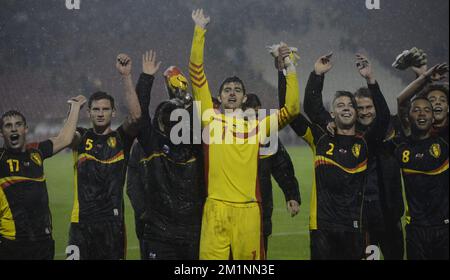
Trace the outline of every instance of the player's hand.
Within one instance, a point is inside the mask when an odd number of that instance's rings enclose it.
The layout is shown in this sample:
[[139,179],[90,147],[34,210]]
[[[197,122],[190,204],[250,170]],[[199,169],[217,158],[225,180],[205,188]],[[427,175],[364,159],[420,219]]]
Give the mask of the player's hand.
[[205,15],[203,11],[203,9],[197,9],[192,12],[192,18],[196,25],[202,28],[203,29],[205,29],[207,25],[208,25],[210,21],[210,17]]
[[291,216],[292,217],[296,216],[299,212],[300,211],[299,204],[298,202],[294,200],[291,200],[287,202],[287,209]]
[[331,70],[333,66],[331,62],[331,58],[333,54],[331,51],[330,53],[326,55],[319,58],[316,62],[314,66],[314,70],[316,74],[317,75],[321,75],[326,73]]
[[153,75],[158,71],[161,64],[161,62],[156,63],[156,52],[152,50],[148,51],[142,56],[143,73],[150,75]]
[[419,67],[413,66],[411,68],[416,75],[418,77],[426,73],[428,69],[428,66],[425,64]]
[[289,47],[286,43],[282,42],[281,43],[270,46],[267,47],[270,53],[274,58],[274,62],[275,68],[279,71],[283,71],[281,70],[288,68],[286,67],[292,64],[296,65],[296,61],[300,58],[298,54],[297,53],[297,48],[291,47]]
[[440,81],[444,79],[448,76],[449,68],[448,64],[444,63],[440,64],[438,64],[434,66],[427,71],[423,74],[426,78],[430,78],[433,81]]
[[275,64],[278,70],[281,71],[286,68],[285,59],[286,58],[288,58],[290,54],[290,50],[288,46],[284,43],[280,43],[279,47],[277,49],[277,55],[275,58]]
[[284,67],[282,60],[279,55],[279,45],[277,44],[273,44],[275,45],[268,46],[266,47],[271,55],[274,57],[274,64],[275,68],[279,71],[281,71],[285,68]]
[[334,121],[330,121],[327,125],[326,128],[329,134],[333,137],[335,136],[335,134],[337,127]]
[[280,43],[279,52],[279,59],[282,61],[283,69],[291,65],[293,65],[293,61],[294,57],[291,57],[292,50],[291,52],[291,50],[286,43],[282,42]]
[[117,56],[116,63],[116,67],[119,72],[122,76],[127,76],[131,75],[132,63],[132,61],[130,57],[126,54],[120,54]]
[[275,67],[278,71],[284,71],[282,70],[286,68],[286,66],[284,63],[284,58],[289,57],[289,56],[291,52],[290,48],[284,43],[282,41],[280,44],[276,44],[271,46],[268,46],[267,48],[272,56],[274,57]]
[[371,84],[375,82],[374,74],[373,73],[371,64],[367,58],[367,57],[361,54],[356,54],[356,66],[361,76],[371,83]]
[[406,50],[397,56],[393,64],[392,65],[393,67],[400,70],[404,70],[410,67],[413,67],[417,69],[414,70],[417,74],[416,70],[420,70],[422,66],[427,64],[427,56],[425,52],[423,50],[416,47],[414,47],[409,50]]
[[76,106],[81,109],[83,106],[87,101],[86,97],[82,95],[78,95],[78,96],[72,98],[68,100],[68,103],[72,105],[70,106]]

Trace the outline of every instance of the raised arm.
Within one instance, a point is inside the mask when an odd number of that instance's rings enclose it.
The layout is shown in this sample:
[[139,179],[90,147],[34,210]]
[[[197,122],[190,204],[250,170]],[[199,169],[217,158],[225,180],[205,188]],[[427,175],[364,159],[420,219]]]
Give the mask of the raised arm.
[[[289,123],[291,127],[298,136],[303,138],[305,142],[307,142],[310,147],[313,148],[315,144],[315,139],[317,140],[323,132],[318,126],[314,125],[308,120],[307,120],[303,114],[300,114]],[[286,89],[286,78],[283,72],[278,68],[278,94],[279,102],[280,106],[285,103]]]
[[152,152],[152,147],[150,146],[150,142],[153,132],[152,123],[149,111],[149,107],[151,98],[151,92],[153,84],[154,79],[154,75],[159,69],[161,62],[156,62],[156,52],[150,50],[143,55],[142,60],[143,71],[140,76],[136,87],[136,91],[142,115],[139,127],[139,132],[137,138],[142,148],[147,156]]
[[326,109],[323,104],[323,98],[322,94],[324,82],[325,74],[332,69],[333,65],[331,62],[332,53],[321,57],[316,61],[314,67],[314,71],[311,73],[306,86],[304,102],[304,109],[307,116],[311,121],[311,122],[316,124],[323,128],[330,122],[333,120],[330,114]]
[[299,82],[297,76],[294,60],[294,56],[286,44],[282,43],[281,42],[279,55],[283,57],[284,70],[286,71],[286,75],[283,74],[283,90],[285,94],[285,98],[282,99],[283,103],[280,104],[280,109],[275,116],[275,114],[270,115],[261,121],[265,122],[266,136],[268,136],[276,130],[280,130],[293,121],[300,113],[300,101]]
[[82,107],[86,102],[86,98],[81,95],[70,99],[68,102],[70,105],[70,111],[67,119],[59,133],[57,137],[50,138],[53,144],[53,154],[57,153],[71,144],[74,138],[75,132],[79,117],[79,113]]
[[356,65],[358,69],[359,73],[366,81],[369,89],[371,93],[376,113],[376,117],[373,124],[369,128],[366,135],[366,139],[368,143],[369,147],[369,151],[374,151],[378,145],[382,145],[381,144],[385,138],[390,123],[391,117],[390,113],[389,108],[385,99],[376,80],[372,65],[368,59],[364,55],[360,54],[356,54]]
[[293,62],[291,57],[288,56],[284,58],[284,62],[286,66],[286,99],[284,105],[280,110],[280,114],[278,122],[279,128],[280,129],[282,128],[292,121],[300,112],[300,97],[299,82],[297,76],[296,69]]
[[[200,101],[201,109],[200,114],[201,118],[207,109],[212,111],[213,107],[212,97],[204,70],[204,51],[205,41],[206,25],[210,22],[210,18],[204,14],[202,9],[193,10],[192,18],[195,23],[194,33],[190,57],[189,72],[193,90],[193,94],[195,101]],[[202,119],[202,126],[206,126],[209,122]]]
[[116,60],[116,67],[121,76],[124,87],[126,103],[129,111],[127,116],[122,126],[125,133],[131,136],[137,136],[137,129],[136,125],[139,120],[141,116],[141,109],[137,97],[132,79],[131,73],[132,65],[132,60],[128,55],[124,54],[119,54]]

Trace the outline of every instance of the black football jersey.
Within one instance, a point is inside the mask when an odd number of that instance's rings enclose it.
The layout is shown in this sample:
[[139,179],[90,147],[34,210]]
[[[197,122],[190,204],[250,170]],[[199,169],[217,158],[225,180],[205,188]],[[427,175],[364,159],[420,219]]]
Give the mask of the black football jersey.
[[449,162],[449,155],[448,144],[442,137],[432,137],[424,140],[416,141],[411,138],[407,138],[400,142],[395,150],[395,155],[401,167],[405,188],[407,203],[407,223],[423,226],[435,226],[449,223],[449,176],[448,172]]
[[51,157],[53,153],[53,146],[52,141],[48,140],[44,142],[27,145],[25,152],[17,152],[6,149],[0,149],[0,236],[10,240],[16,240],[37,241],[51,238],[52,229],[52,225],[46,181],[44,174],[43,163],[45,159]]
[[123,218],[123,188],[125,179],[127,163],[133,139],[125,133],[121,126],[117,130],[105,135],[96,134],[93,129],[77,129],[81,136],[81,140],[76,148],[73,152],[74,156],[75,185],[74,204],[71,221],[74,223],[85,222],[91,222]]
[[318,126],[311,123],[301,115],[294,122],[296,133],[300,136],[309,144],[313,151],[314,157],[314,176],[312,194],[310,221],[310,229],[327,229],[347,231],[359,231],[361,227],[364,190],[367,178],[368,148],[366,141],[362,136],[351,136],[337,135],[333,137],[329,135]]

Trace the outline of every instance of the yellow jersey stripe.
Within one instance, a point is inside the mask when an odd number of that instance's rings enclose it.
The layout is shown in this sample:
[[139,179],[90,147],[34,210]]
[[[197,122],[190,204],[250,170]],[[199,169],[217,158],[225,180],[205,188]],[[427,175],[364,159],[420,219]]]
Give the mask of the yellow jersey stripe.
[[312,131],[310,127],[308,127],[306,131],[305,135],[302,136],[302,137],[307,143],[311,148],[314,148],[315,144],[314,146],[314,137]]
[[0,188],[0,236],[9,240],[15,240],[16,232],[15,223],[13,217],[13,215],[9,206],[9,204],[5,194],[4,193],[2,188]]
[[197,160],[195,159],[197,158],[193,157],[185,162],[177,162],[167,157],[168,156],[164,153],[155,153],[147,157],[140,160],[141,163],[150,161],[155,158],[160,157],[164,157],[168,160],[177,164],[179,164],[183,165],[191,163]]
[[309,224],[310,230],[314,230],[318,229],[317,216],[317,192],[316,175],[314,171],[313,174],[313,184],[311,194],[310,214],[310,219]]
[[28,181],[37,182],[43,182],[45,181],[45,177],[44,176],[37,178],[33,178],[17,176],[12,176],[10,177],[5,177],[0,179],[0,187],[3,188],[9,187],[9,186],[14,184]]
[[106,160],[101,160],[89,154],[85,153],[79,155],[78,157],[78,161],[81,162],[88,160],[93,160],[103,164],[113,164],[125,159],[123,151],[120,152],[111,158]]
[[323,156],[316,156],[315,159],[315,167],[317,167],[321,165],[333,165],[339,168],[348,173],[353,174],[362,172],[366,170],[367,168],[367,159],[363,162],[361,163],[357,166],[353,168],[348,168],[341,165],[334,161]]
[[77,151],[73,151],[73,158],[75,163],[74,166],[74,203],[71,216],[71,222],[74,223],[78,223],[79,221],[79,209],[78,190],[78,171],[76,162],[78,158],[78,153]]
[[434,170],[428,171],[413,170],[413,169],[402,168],[403,173],[406,175],[420,174],[433,176],[434,175],[438,175],[448,170],[449,166],[449,160],[447,159],[441,166]]

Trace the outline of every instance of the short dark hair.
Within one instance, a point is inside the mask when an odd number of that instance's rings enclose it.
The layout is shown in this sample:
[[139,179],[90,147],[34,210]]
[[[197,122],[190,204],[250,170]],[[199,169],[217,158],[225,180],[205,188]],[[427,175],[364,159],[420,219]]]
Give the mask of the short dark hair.
[[113,97],[105,92],[98,91],[98,92],[93,93],[90,97],[88,103],[88,107],[91,108],[93,101],[97,101],[99,100],[106,99],[110,101],[112,109],[115,109],[115,102]]
[[366,87],[361,87],[354,93],[354,97],[357,98],[371,98],[369,99],[373,100],[372,94],[371,94],[370,90]]
[[406,111],[409,116],[410,109],[411,111],[412,105],[413,103],[419,100],[423,100],[427,102],[427,104],[428,102],[430,106],[432,109],[432,105],[431,103],[426,96],[424,96],[420,95],[415,97],[408,103],[407,107],[407,111]]
[[6,112],[1,116],[0,123],[0,130],[4,129],[3,128],[4,123],[4,119],[8,117],[12,117],[17,116],[21,117],[25,125],[27,124],[27,122],[25,116],[20,112],[16,110],[11,110]]
[[446,95],[447,101],[448,103],[449,94],[449,90],[448,85],[443,84],[433,83],[424,88],[423,90],[419,95],[424,97],[427,98],[429,93],[433,91],[440,91],[444,93]]
[[336,100],[337,99],[344,96],[349,97],[351,101],[353,106],[355,109],[356,111],[357,105],[354,95],[350,92],[346,91],[337,91],[334,96],[333,100],[332,101],[332,105],[333,107],[334,103]]
[[262,104],[259,98],[256,94],[250,93],[248,94],[247,95],[247,99],[245,103],[244,104],[244,110],[246,110],[249,108],[255,109],[255,108],[259,106],[260,108],[262,105]]
[[213,106],[216,107],[220,107],[221,103],[216,97],[212,97]]
[[240,78],[236,76],[232,76],[225,79],[222,83],[219,89],[219,95],[220,95],[225,85],[225,84],[232,83],[240,83],[242,87],[244,95],[246,94],[246,91],[245,86],[243,82]]

